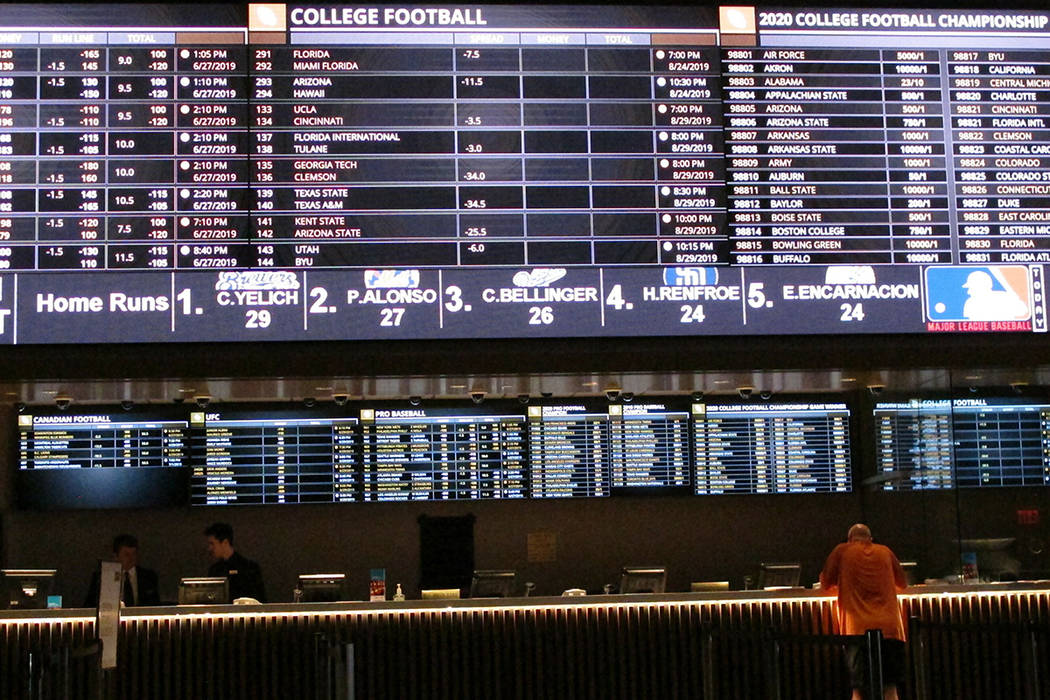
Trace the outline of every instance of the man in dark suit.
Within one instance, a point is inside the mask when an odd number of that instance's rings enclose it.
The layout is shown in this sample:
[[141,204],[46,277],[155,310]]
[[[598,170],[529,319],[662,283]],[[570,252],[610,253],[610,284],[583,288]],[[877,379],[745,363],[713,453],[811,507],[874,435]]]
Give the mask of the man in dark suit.
[[[115,559],[121,563],[123,580],[121,600],[126,607],[159,605],[158,577],[155,571],[138,566],[138,540],[131,534],[121,534],[114,537],[112,549]],[[85,602],[85,607],[97,607],[100,588],[100,572],[95,570]]]

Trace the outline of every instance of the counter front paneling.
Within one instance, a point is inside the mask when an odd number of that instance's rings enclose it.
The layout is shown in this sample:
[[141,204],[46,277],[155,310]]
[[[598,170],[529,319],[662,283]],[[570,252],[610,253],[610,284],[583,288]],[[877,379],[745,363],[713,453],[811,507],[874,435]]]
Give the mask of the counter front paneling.
[[[94,635],[94,611],[70,610],[7,613],[0,617],[0,696],[13,699],[29,698],[29,680],[44,688],[70,687],[73,697],[88,697],[101,681],[113,698],[209,699],[320,698],[350,672],[357,698],[763,698],[776,685],[783,698],[839,698],[849,691],[836,638],[834,599],[806,589],[779,591],[369,603],[288,604],[134,609],[122,616],[118,668],[99,679],[92,656],[80,654]],[[1009,697],[1019,697],[1029,672],[1047,673],[1050,582],[1034,584],[915,587],[901,601],[906,614],[917,618],[918,638],[911,642],[909,683],[951,688],[953,698],[979,697],[991,681]],[[950,697],[937,690],[916,697]]]

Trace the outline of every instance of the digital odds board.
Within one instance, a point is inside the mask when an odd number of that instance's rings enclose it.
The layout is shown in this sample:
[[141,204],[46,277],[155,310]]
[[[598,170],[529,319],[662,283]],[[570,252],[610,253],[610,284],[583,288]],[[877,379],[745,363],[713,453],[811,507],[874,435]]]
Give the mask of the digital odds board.
[[1050,13],[1006,10],[808,9],[567,5],[84,5],[0,5],[0,344],[957,332],[1046,332],[1045,270],[1050,249]]
[[1001,398],[935,399],[877,403],[873,412],[876,434],[877,477],[870,481],[883,490],[894,491],[983,487],[1040,486],[1050,484],[1050,405],[1015,398],[1009,399]]

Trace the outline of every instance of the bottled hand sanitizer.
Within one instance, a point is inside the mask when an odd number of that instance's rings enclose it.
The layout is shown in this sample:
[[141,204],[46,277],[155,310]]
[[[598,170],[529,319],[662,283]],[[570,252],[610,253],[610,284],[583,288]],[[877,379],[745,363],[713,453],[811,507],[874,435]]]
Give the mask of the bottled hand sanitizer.
[[401,583],[396,584],[396,589],[392,599],[395,601],[405,601],[405,596],[402,590]]

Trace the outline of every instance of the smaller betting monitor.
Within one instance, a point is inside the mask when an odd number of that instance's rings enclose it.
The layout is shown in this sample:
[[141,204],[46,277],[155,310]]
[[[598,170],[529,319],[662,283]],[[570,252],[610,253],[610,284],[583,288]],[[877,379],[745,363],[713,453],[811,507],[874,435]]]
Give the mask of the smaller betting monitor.
[[624,566],[621,573],[620,593],[624,594],[635,593],[664,593],[666,586],[666,567],[652,567]]
[[507,598],[514,596],[514,588],[516,581],[516,572],[512,570],[474,570],[470,590],[470,598]]
[[56,406],[28,406],[18,417],[19,460],[16,481],[17,502],[21,508],[46,510],[57,509],[142,508],[177,506],[186,502],[190,467],[189,432],[186,411],[178,406],[129,405],[125,406],[87,406],[62,409]]
[[421,596],[422,600],[434,600],[459,599],[461,592],[459,588],[450,588],[448,589],[425,589],[421,590]]
[[181,579],[178,590],[178,605],[217,605],[230,603],[228,577],[193,577]]
[[801,563],[761,563],[758,581],[758,589],[773,589],[797,587],[799,585],[801,570]]
[[5,569],[0,572],[2,580],[3,599],[2,604],[5,609],[45,609],[52,590],[56,569]]
[[918,568],[918,563],[914,561],[901,561],[900,564],[905,575],[906,582],[909,586],[914,585],[918,582],[916,573]]
[[347,600],[346,574],[341,573],[324,573],[320,574],[301,574],[298,578],[298,586],[301,593],[300,602],[333,602]]

